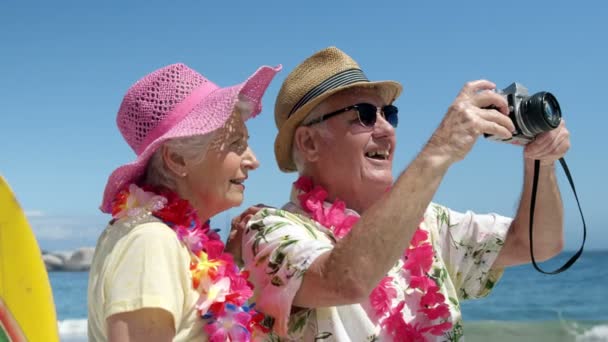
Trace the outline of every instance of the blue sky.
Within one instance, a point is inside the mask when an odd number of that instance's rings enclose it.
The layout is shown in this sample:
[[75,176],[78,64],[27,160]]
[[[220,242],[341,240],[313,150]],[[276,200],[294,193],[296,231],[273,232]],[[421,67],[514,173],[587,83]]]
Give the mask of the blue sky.
[[[557,96],[572,136],[572,147],[566,158],[572,170],[589,228],[588,248],[608,248],[608,225],[604,215],[608,158],[606,138],[608,88],[607,5],[599,2],[543,1],[314,1],[301,2],[269,1],[220,2],[184,1],[178,4],[162,1],[99,3],[72,1],[32,3],[5,2],[0,7],[0,147],[0,173],[8,180],[28,214],[43,249],[62,249],[94,244],[108,217],[97,211],[107,176],[114,168],[135,158],[115,127],[115,115],[125,90],[144,74],[170,63],[184,62],[223,87],[241,82],[261,64],[285,66],[265,95],[263,115],[249,122],[252,146],[263,165],[249,177],[244,205],[216,218],[213,225],[223,228],[231,217],[252,203],[279,205],[286,201],[294,174],[279,173],[274,160],[273,143],[276,130],[272,116],[273,103],[281,83],[293,67],[315,51],[334,44],[356,58],[370,79],[391,79],[403,82],[404,92],[397,102],[401,115],[394,172],[398,174],[417,153],[433,131],[464,82],[485,77],[503,87],[517,80],[534,92],[547,89]],[[435,197],[435,201],[457,209],[513,215],[518,201],[522,178],[521,148],[480,140],[466,159],[452,166]],[[567,249],[578,247],[582,227],[572,194],[558,168],[566,211]]]

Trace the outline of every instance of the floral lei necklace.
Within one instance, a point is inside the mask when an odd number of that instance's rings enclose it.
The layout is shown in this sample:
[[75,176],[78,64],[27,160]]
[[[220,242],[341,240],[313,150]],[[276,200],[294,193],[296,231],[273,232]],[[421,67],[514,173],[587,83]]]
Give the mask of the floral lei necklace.
[[192,286],[201,294],[195,306],[199,315],[206,323],[204,328],[211,342],[238,341],[250,341],[255,331],[267,332],[266,328],[261,325],[264,315],[253,310],[253,305],[247,305],[247,301],[253,295],[252,286],[248,281],[248,271],[240,272],[231,255],[224,252],[224,245],[217,231],[210,229],[209,222],[201,223],[193,207],[185,200],[172,191],[146,186],[141,188],[131,183],[128,188],[118,193],[112,203],[112,215],[114,219],[139,217],[149,213],[161,220],[175,231],[179,240],[187,247],[191,256],[190,270],[192,278]]
[[[452,327],[452,323],[448,319],[450,315],[448,306],[445,302],[445,298],[436,282],[429,274],[433,261],[433,248],[428,239],[428,232],[419,227],[414,234],[409,248],[405,251],[403,269],[410,277],[409,288],[420,297],[418,309],[410,307],[410,311],[416,316],[416,323],[409,323],[405,321],[402,311],[406,305],[405,300],[401,300],[396,306],[391,307],[393,300],[397,298],[397,291],[393,284],[393,278],[387,275],[372,292],[369,297],[372,309],[384,331],[396,341],[426,341],[431,335],[440,336]],[[347,214],[345,202],[336,199],[330,206],[324,205],[328,192],[320,186],[315,186],[310,178],[302,176],[293,184],[298,191],[298,199],[302,208],[316,221],[333,232],[336,238],[340,239],[347,235],[359,218],[358,216]]]

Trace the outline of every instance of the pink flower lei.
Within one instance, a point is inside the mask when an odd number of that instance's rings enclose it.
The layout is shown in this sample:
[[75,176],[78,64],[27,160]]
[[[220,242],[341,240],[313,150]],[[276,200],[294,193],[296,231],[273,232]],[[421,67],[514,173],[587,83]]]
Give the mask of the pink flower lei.
[[211,342],[238,341],[251,341],[254,330],[267,331],[260,323],[264,316],[256,311],[247,302],[253,294],[253,287],[248,280],[248,273],[239,271],[231,255],[224,252],[224,245],[217,231],[210,229],[209,222],[201,223],[193,207],[186,201],[173,192],[147,186],[139,187],[134,184],[118,193],[112,203],[112,215],[115,220],[127,217],[135,217],[149,213],[161,220],[174,230],[178,238],[189,250],[191,257],[190,270],[192,277],[192,286],[201,294],[195,306],[199,315],[207,323],[204,328]]
[[[433,248],[428,239],[428,232],[419,227],[415,232],[409,247],[405,252],[403,270],[409,273],[410,277],[409,288],[419,293],[420,299],[418,311],[410,310],[423,316],[415,324],[406,322],[403,316],[402,311],[406,305],[405,299],[401,301],[395,306],[390,305],[397,296],[397,291],[393,285],[393,278],[387,275],[371,293],[369,299],[374,312],[385,332],[396,341],[426,341],[431,335],[440,336],[452,327],[452,323],[447,320],[450,315],[448,306],[445,302],[445,298],[436,282],[429,274],[433,263]],[[318,185],[315,186],[310,178],[302,176],[293,184],[298,191],[298,199],[302,208],[316,221],[332,231],[338,240],[347,235],[358,220],[358,216],[347,214],[345,203],[337,198],[329,207],[323,205],[328,195],[327,191]]]

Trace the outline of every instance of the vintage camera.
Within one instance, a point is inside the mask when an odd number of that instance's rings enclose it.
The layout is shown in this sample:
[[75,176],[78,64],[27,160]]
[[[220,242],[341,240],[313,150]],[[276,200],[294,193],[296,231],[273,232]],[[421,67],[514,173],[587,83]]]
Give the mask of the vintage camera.
[[506,97],[508,102],[509,116],[515,127],[512,138],[504,139],[491,135],[485,134],[487,138],[498,141],[521,145],[525,145],[534,139],[534,137],[540,133],[549,131],[558,127],[561,121],[561,112],[559,104],[555,96],[548,92],[542,91],[528,97],[528,89],[519,83],[514,83],[502,90],[497,90],[498,93]]

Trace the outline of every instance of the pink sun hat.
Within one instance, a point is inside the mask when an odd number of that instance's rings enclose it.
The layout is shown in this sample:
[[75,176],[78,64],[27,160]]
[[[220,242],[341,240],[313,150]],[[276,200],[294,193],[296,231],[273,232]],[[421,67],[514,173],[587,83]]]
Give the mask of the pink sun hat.
[[281,65],[274,67],[262,66],[243,83],[225,88],[220,87],[184,64],[172,64],[157,70],[139,80],[129,89],[124,97],[117,115],[117,125],[125,140],[137,155],[136,161],[116,168],[109,177],[104,192],[103,201],[100,207],[101,212],[111,213],[111,203],[118,192],[131,183],[136,181],[143,174],[149,160],[162,143],[169,139],[202,135],[222,127],[231,115],[240,97],[251,103],[253,109],[247,118],[253,117],[260,113],[262,97],[274,76],[282,69]]

